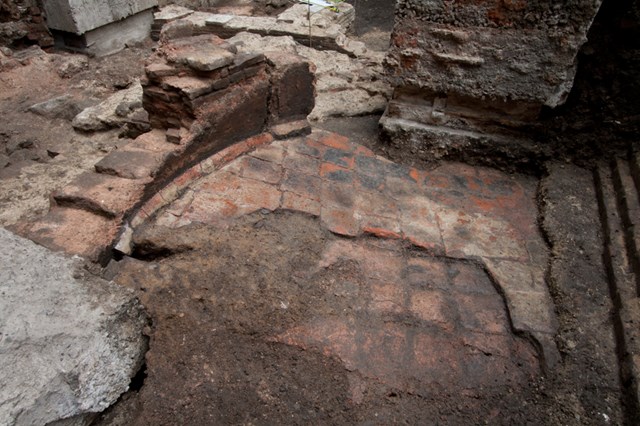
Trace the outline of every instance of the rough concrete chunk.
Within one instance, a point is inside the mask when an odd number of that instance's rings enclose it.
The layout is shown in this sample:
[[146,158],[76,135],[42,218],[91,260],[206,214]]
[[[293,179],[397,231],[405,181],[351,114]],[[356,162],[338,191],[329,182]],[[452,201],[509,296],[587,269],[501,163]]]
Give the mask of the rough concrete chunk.
[[94,131],[103,130],[111,128],[120,127],[131,120],[130,117],[134,116],[136,112],[142,109],[142,96],[143,92],[142,87],[138,81],[128,89],[117,92],[98,105],[91,107],[85,109],[73,119],[72,124],[74,128],[84,131]]
[[0,371],[0,425],[42,425],[72,417],[79,424],[114,403],[121,394],[126,391],[132,378],[141,366],[146,346],[146,338],[141,334],[147,318],[140,304],[130,292],[112,283],[98,279],[80,271],[71,259],[50,251],[0,228],[0,261],[2,265],[0,271]]

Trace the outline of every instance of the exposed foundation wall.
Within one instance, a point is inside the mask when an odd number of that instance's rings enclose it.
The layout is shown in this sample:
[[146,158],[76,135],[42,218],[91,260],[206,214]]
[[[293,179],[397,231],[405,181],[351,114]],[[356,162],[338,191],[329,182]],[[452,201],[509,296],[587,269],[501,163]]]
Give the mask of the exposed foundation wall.
[[527,1],[521,0],[496,0],[447,2],[436,0],[398,0],[396,12],[396,20],[389,57],[389,70],[396,86],[403,87],[412,86],[442,93],[458,93],[466,96],[511,99],[537,102],[553,107],[562,103],[570,90],[575,72],[575,58],[600,5],[601,0],[573,0],[560,3],[552,0]]
[[544,111],[559,107],[565,103],[573,86],[578,64],[577,58],[603,0],[569,0],[562,2],[550,0],[483,0],[461,1],[425,0],[398,0],[395,13],[395,23],[386,63],[388,76],[394,88],[394,94],[381,121],[383,131],[395,145],[398,151],[410,151],[413,156],[429,159],[474,157],[496,166],[494,159],[498,159],[509,168],[518,163],[531,164],[531,159],[551,155],[547,146],[532,140],[533,135],[543,134],[545,130],[540,119]]

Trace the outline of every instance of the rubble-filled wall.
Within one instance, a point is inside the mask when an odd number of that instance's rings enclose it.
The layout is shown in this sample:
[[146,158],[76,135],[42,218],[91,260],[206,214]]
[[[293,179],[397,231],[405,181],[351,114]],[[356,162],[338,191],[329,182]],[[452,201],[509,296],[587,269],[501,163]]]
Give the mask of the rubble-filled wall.
[[53,44],[53,40],[45,24],[45,18],[37,0],[0,0],[0,46],[12,46],[22,44],[37,44],[43,47],[48,47]]
[[[512,131],[536,120],[543,106],[556,107],[564,102],[572,86],[576,71],[576,58],[579,50],[586,40],[586,34],[601,4],[601,0],[568,0],[561,2],[549,0],[398,0],[390,50],[387,59],[388,74],[395,89],[394,97],[382,121],[383,128],[394,135],[421,134],[420,138],[432,142],[434,133],[439,138],[452,133],[457,144],[468,144],[483,138],[498,140],[495,135],[512,136]],[[414,136],[413,145],[419,144]]]

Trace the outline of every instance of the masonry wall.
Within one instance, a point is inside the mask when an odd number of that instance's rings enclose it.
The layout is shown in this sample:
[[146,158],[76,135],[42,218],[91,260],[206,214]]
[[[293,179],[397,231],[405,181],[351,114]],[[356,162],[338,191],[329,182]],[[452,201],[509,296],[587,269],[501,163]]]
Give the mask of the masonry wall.
[[601,0],[571,0],[560,2],[553,0],[483,0],[461,1],[425,0],[399,0],[396,9],[396,19],[388,61],[390,74],[396,87],[413,87],[439,93],[451,93],[478,98],[486,97],[535,102],[554,107],[562,103],[570,90],[575,72],[575,58],[600,5]]
[[38,44],[42,47],[47,47],[53,45],[53,40],[45,24],[45,19],[39,0],[0,0],[0,46],[8,46],[10,47],[22,45]]

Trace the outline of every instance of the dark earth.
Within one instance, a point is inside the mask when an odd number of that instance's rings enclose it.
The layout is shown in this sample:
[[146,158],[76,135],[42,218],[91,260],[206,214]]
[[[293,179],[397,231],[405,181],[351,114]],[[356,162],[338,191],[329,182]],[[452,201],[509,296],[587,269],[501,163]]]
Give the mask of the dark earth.
[[[325,268],[317,268],[323,249],[340,238],[324,231],[316,220],[303,215],[287,213],[270,214],[258,213],[239,221],[227,230],[195,225],[179,229],[180,233],[160,227],[142,228],[135,238],[137,250],[133,257],[120,262],[115,281],[135,290],[151,315],[150,344],[143,388],[125,395],[121,403],[107,413],[97,424],[397,424],[619,424],[621,420],[615,370],[590,373],[594,358],[588,353],[570,355],[586,362],[575,366],[583,374],[602,381],[612,379],[614,385],[590,381],[594,389],[582,389],[576,370],[558,371],[546,379],[532,360],[534,350],[526,341],[516,338],[509,344],[524,351],[521,365],[508,366],[496,377],[499,353],[479,355],[491,368],[459,378],[457,369],[438,363],[439,371],[427,377],[406,377],[374,368],[369,376],[362,373],[363,363],[355,370],[323,352],[321,343],[304,348],[285,344],[274,337],[317,316],[340,317],[364,330],[376,330],[378,321],[391,321],[391,317],[379,316],[364,306],[366,287],[359,279],[363,274],[362,265],[355,261],[339,262]],[[466,267],[443,258],[450,276],[456,276]],[[396,354],[381,339],[371,343],[390,359]],[[407,248],[400,251],[405,258],[423,258],[427,254]],[[360,243],[384,247],[384,240],[364,239]],[[406,327],[418,327],[406,316]],[[581,336],[570,336],[581,343]]]

